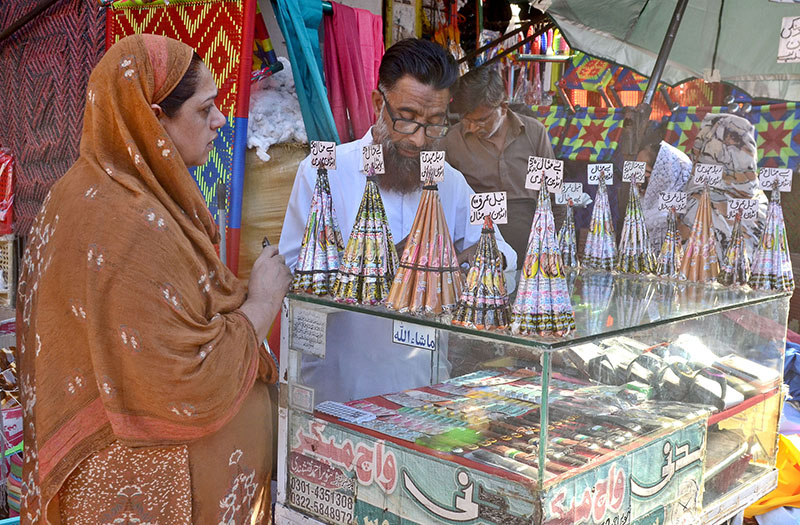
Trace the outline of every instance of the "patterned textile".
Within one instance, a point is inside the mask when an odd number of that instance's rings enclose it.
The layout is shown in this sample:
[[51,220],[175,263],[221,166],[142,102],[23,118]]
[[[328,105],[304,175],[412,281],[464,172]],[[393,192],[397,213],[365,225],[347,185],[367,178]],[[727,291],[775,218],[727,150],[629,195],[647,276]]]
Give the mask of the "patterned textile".
[[567,89],[577,89],[591,91],[602,91],[610,84],[619,68],[603,60],[592,57],[576,51],[561,79],[558,83],[559,87]]
[[746,116],[749,121],[754,125],[759,156],[758,166],[788,168],[796,171],[800,165],[800,104],[793,102],[754,107]]
[[81,463],[66,480],[59,494],[59,507],[63,525],[78,525],[92,523],[155,523],[162,520],[175,525],[190,524],[192,511],[191,484],[187,446],[130,448],[115,442],[108,447],[91,456]]
[[535,117],[546,127],[551,144],[555,148],[560,142],[561,135],[567,123],[567,110],[565,106],[555,105],[550,106],[538,105],[532,105],[531,109]]
[[[4,122],[0,129],[0,146],[9,148],[16,157],[17,165],[15,188],[15,232],[25,236],[51,185],[66,172],[77,157],[82,123],[86,87],[90,72],[103,53],[104,20],[95,3],[84,0],[65,0],[57,3],[18,31],[0,45],[0,63],[5,73],[0,75],[0,113]],[[30,10],[35,4],[28,0],[4,0],[0,9],[0,27],[6,27]]]
[[724,107],[700,106],[694,106],[692,107],[681,107],[671,114],[668,121],[664,140],[677,148],[687,154],[691,151],[694,141],[704,117],[710,113],[718,114],[724,111]]
[[565,137],[556,151],[557,158],[595,162],[609,162],[618,146],[618,141],[621,134],[624,116],[623,108],[582,107],[577,109],[575,114],[569,121]]
[[643,92],[645,91],[649,81],[648,77],[643,76],[627,68],[620,68],[620,69],[614,80],[613,85],[614,90],[618,92],[623,91],[638,91]]
[[161,34],[182,41],[195,49],[210,69],[219,88],[217,105],[228,120],[228,124],[221,129],[208,163],[191,171],[214,217],[218,217],[216,190],[218,181],[223,181],[227,191],[227,262],[235,274],[238,268],[238,234],[241,223],[241,211],[249,102],[250,76],[252,61],[252,42],[246,38],[247,29],[254,24],[255,0],[211,0],[205,1],[173,0],[167,5],[162,2],[139,5],[132,1],[115,3],[107,12],[107,48],[126,35],[145,33]]

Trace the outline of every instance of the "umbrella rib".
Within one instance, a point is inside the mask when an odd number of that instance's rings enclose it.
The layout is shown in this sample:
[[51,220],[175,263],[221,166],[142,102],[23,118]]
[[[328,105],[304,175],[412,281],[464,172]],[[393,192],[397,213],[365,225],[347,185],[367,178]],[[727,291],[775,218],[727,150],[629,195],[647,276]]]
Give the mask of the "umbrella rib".
[[716,63],[721,32],[721,27],[725,0],[720,0],[720,6],[718,20],[718,25],[716,35],[714,51],[712,59],[711,70],[710,74],[714,76],[714,72],[716,69]]

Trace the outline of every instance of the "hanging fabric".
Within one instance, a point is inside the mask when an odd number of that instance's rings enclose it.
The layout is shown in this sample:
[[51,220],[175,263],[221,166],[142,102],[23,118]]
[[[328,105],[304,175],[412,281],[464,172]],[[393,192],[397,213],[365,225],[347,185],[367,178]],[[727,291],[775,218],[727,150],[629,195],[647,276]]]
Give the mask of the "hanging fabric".
[[339,4],[333,3],[333,15],[324,17],[324,62],[328,91],[328,98],[338,134],[342,142],[349,142],[363,136],[374,122],[374,115],[370,94],[377,84],[377,70],[383,50],[380,23],[376,34],[375,18],[380,22],[380,18],[366,11]]
[[328,99],[324,81],[318,29],[322,19],[322,3],[318,0],[275,0],[275,14],[285,39],[294,78],[296,90],[309,141],[319,140],[340,142]]

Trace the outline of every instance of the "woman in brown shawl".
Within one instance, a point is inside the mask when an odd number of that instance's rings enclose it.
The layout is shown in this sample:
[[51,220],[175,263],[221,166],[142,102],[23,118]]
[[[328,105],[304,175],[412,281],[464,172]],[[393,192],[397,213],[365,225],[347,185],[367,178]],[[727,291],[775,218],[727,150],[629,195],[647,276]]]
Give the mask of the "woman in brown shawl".
[[19,369],[25,428],[25,454],[22,495],[22,523],[88,523],[236,524],[265,522],[269,511],[264,505],[272,463],[272,433],[268,383],[276,381],[276,369],[261,342],[289,284],[290,274],[274,247],[266,248],[255,264],[248,287],[243,284],[222,264],[214,249],[220,234],[187,167],[204,163],[224,118],[213,103],[218,92],[210,72],[188,46],[164,37],[143,35],[125,38],[111,48],[93,71],[89,82],[79,160],[51,190],[31,230],[22,265],[17,312]]

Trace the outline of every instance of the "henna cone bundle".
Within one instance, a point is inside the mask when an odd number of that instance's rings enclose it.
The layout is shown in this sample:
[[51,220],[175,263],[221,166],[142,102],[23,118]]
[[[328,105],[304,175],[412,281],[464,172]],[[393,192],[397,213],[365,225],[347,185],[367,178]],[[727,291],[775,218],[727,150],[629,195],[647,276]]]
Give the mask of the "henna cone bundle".
[[530,236],[520,282],[512,311],[512,331],[523,335],[534,334],[545,336],[564,336],[575,329],[575,318],[562,265],[560,252],[555,235],[555,226],[548,191],[540,191],[538,205],[533,219]]
[[497,246],[492,220],[488,215],[484,222],[482,233],[475,256],[466,279],[466,283],[452,321],[453,324],[484,330],[501,329],[508,327],[510,317],[509,302],[503,270],[503,258]]
[[364,194],[344,253],[332,292],[335,299],[342,302],[368,304],[378,304],[384,301],[388,295],[398,264],[398,258],[378,186],[373,177],[368,176]]
[[774,188],[767,212],[767,217],[762,235],[753,258],[752,271],[749,281],[750,287],[760,290],[778,290],[789,291],[794,289],[794,284],[792,266],[790,258],[785,224],[780,199],[779,189]]
[[712,219],[712,208],[708,188],[701,193],[696,216],[690,236],[687,242],[681,269],[681,277],[690,281],[707,282],[715,279],[719,273],[719,266],[717,252],[717,242]]
[[463,282],[452,240],[449,231],[436,184],[423,186],[419,207],[406,242],[397,272],[393,281],[387,302],[387,307],[403,312],[420,313],[437,315],[454,309],[460,296]]
[[333,206],[327,172],[326,168],[319,168],[309,213],[292,284],[292,289],[325,296],[331,290],[336,278],[344,245]]

